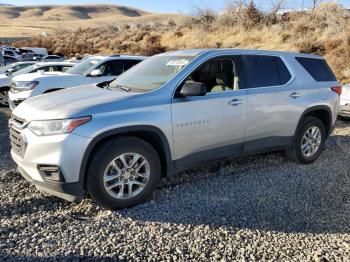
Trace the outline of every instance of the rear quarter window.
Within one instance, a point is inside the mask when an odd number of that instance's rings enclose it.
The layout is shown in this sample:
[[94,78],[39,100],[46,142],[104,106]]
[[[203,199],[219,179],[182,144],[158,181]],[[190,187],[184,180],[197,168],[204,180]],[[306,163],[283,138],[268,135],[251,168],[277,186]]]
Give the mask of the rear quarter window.
[[302,66],[314,79],[314,80],[319,82],[326,81],[337,81],[335,76],[334,74],[327,63],[324,59],[309,58],[301,57],[296,57],[296,59]]

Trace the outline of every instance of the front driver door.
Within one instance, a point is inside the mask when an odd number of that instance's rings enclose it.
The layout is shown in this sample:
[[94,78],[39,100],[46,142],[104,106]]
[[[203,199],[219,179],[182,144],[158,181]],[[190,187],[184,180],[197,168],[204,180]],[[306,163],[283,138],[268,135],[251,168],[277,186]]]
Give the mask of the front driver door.
[[191,74],[186,80],[196,81],[201,82],[206,84],[208,93],[204,96],[182,97],[176,94],[172,102],[172,114],[173,136],[175,164],[179,168],[185,168],[201,162],[233,156],[241,153],[243,148],[246,116],[246,90],[239,90],[238,57],[226,57],[222,58],[217,58],[206,62]]

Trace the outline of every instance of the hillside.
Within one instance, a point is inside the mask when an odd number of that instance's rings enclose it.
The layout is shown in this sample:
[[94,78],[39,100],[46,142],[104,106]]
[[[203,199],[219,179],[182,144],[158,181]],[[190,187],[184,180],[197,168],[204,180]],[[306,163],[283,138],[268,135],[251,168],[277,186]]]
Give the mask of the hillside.
[[143,23],[163,21],[168,18],[169,14],[155,14],[134,8],[122,6],[112,5],[49,5],[45,6],[0,6],[0,37],[12,37],[33,36],[38,35],[44,32],[49,33],[62,28],[73,30],[83,27],[95,27],[121,25],[126,23],[130,24],[137,23]]

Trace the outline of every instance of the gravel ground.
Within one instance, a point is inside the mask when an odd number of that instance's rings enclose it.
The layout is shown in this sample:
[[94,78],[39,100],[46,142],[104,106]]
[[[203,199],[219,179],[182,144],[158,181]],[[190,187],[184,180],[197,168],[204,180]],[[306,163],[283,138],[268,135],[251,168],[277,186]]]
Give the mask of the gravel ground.
[[350,261],[350,122],[338,122],[337,127],[329,140],[325,151],[316,163],[307,166],[297,165],[286,160],[282,153],[267,154],[238,159],[185,172],[164,180],[156,192],[153,200],[131,209],[115,212],[105,211],[96,207],[90,199],[85,199],[82,203],[74,204],[38,192],[15,171],[15,166],[10,157],[7,127],[8,110],[0,108],[0,261],[27,260],[94,260],[175,261],[192,260],[205,261],[230,260],[253,261],[263,260],[286,261]]

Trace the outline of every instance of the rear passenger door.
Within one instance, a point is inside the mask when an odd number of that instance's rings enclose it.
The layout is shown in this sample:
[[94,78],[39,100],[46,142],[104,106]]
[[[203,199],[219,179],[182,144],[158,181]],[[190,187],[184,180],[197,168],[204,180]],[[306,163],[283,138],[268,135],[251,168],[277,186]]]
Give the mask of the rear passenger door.
[[[300,108],[297,106],[299,95],[292,87],[292,75],[282,58],[277,56],[259,55],[245,55],[241,57],[244,65],[246,87],[247,89],[247,117],[244,152],[246,153],[255,152],[260,150],[277,148],[289,145],[294,134],[296,123],[300,114]],[[295,97],[292,96],[295,92]]]

